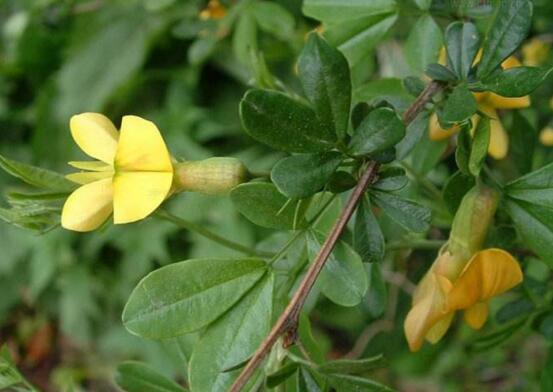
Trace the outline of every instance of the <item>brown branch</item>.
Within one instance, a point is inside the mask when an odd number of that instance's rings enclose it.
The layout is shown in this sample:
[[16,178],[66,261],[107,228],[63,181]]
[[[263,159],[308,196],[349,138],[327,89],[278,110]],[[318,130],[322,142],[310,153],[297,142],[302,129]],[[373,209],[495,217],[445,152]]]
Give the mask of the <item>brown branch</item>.
[[[300,284],[298,289],[268,335],[258,348],[231,387],[228,392],[239,392],[244,386],[268,354],[273,346],[281,336],[284,336],[284,345],[289,346],[296,340],[299,314],[318,276],[335,246],[368,186],[375,179],[379,165],[376,161],[370,161],[365,171],[358,181],[347,203],[317,255]],[[433,80],[406,111],[403,117],[404,124],[409,124],[422,111],[433,95],[440,91],[442,85]]]

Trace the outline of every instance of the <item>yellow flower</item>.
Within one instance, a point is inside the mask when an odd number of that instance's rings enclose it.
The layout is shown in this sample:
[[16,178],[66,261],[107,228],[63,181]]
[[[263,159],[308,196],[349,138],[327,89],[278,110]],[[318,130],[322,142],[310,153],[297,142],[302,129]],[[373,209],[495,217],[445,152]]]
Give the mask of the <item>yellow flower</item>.
[[[494,159],[503,159],[507,155],[509,143],[508,136],[498,116],[497,109],[516,109],[525,108],[530,105],[530,96],[516,97],[503,97],[497,94],[490,92],[474,93],[480,111],[486,114],[491,118],[490,125],[490,140],[488,152]],[[429,135],[432,140],[443,140],[458,132],[461,128],[457,125],[445,130],[440,126],[436,113],[434,113],[430,116],[429,129]],[[502,63],[502,67],[505,69],[521,66],[520,62],[512,55]],[[480,117],[479,115],[472,116],[473,132],[476,127]],[[476,57],[475,62],[479,61],[480,53]]]
[[546,146],[553,146],[553,127],[549,126],[548,126],[541,131],[539,136],[540,140],[541,143]]
[[226,8],[221,4],[219,0],[209,0],[207,7],[200,12],[199,17],[201,20],[205,20],[214,19],[216,20],[224,18],[226,16],[227,12]]
[[172,160],[160,133],[154,123],[136,116],[123,116],[120,133],[110,120],[101,114],[95,113],[82,113],[71,118],[70,127],[73,138],[79,147],[88,155],[98,161],[68,162],[71,166],[88,171],[68,175],[69,179],[82,185],[69,196],[63,207],[61,220],[63,228],[82,232],[94,230],[104,223],[113,212],[114,224],[130,223],[145,218],[155,210],[170,193],[173,180],[173,167]]
[[464,310],[464,318],[468,325],[475,329],[481,328],[488,316],[488,301],[522,282],[522,273],[518,263],[509,253],[500,249],[491,249],[479,250],[482,244],[496,209],[498,198],[497,193],[489,188],[480,185],[474,188],[465,196],[455,217],[449,240],[417,287],[413,296],[412,307],[407,316],[404,325],[405,334],[411,351],[419,350],[425,339],[433,344],[441,339],[449,327],[457,310]]
[[538,66],[546,60],[550,50],[550,46],[542,40],[538,38],[533,38],[522,46],[522,50],[523,60],[524,64],[530,66]]

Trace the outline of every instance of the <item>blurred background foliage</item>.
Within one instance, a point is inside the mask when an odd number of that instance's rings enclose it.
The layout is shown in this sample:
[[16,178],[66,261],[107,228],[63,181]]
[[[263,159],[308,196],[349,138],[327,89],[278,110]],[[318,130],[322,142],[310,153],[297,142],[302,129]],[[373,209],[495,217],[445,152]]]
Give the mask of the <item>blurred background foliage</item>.
[[[256,0],[209,2],[198,0],[34,0],[2,0],[0,6],[0,155],[68,173],[66,162],[82,157],[69,134],[69,116],[84,111],[103,112],[117,124],[123,114],[136,114],[156,122],[174,156],[191,160],[224,155],[240,157],[252,171],[267,172],[282,155],[251,141],[241,130],[237,104],[249,85],[267,86],[279,82],[299,91],[294,65],[307,33],[320,24],[303,16],[301,0],[260,1]],[[44,391],[114,391],[113,370],[122,359],[141,359],[168,375],[184,380],[188,353],[197,336],[193,334],[165,342],[149,342],[130,335],[121,324],[121,311],[134,285],[152,269],[184,258],[233,254],[229,250],[166,222],[150,219],[131,226],[110,226],[85,236],[55,228],[41,235],[0,222],[0,341],[10,347],[20,370]],[[314,335],[329,357],[339,357],[353,348],[367,355],[384,352],[390,365],[379,377],[402,391],[538,391],[541,370],[545,365],[549,339],[553,339],[553,313],[539,320],[526,318],[515,328],[503,323],[517,318],[529,305],[522,302],[514,317],[504,313],[489,326],[488,343],[507,340],[500,346],[475,340],[475,334],[459,326],[438,346],[427,346],[417,354],[408,353],[401,326],[408,308],[413,285],[434,259],[435,249],[391,252],[375,277],[365,306],[345,309],[322,299],[311,313]],[[355,100],[368,101],[377,96],[387,96],[401,107],[413,100],[404,89],[400,78],[422,75],[421,48],[439,51],[441,38],[424,43],[411,32],[415,23],[425,24],[418,6],[425,0],[400,0],[399,13],[372,21],[352,35],[364,33],[365,56],[348,57],[352,70]],[[237,214],[228,198],[187,194],[170,201],[170,210],[243,244],[283,243],[279,236],[253,226]],[[553,119],[550,102],[553,86],[545,85],[534,94],[532,108],[505,115],[505,124],[511,136],[513,159],[530,160],[535,168],[553,159],[552,149],[537,144],[531,150],[518,138],[521,124],[534,136]],[[425,139],[414,150],[412,164],[415,174],[441,187],[455,168],[451,158],[441,161],[449,141],[432,142]],[[544,40],[546,48],[553,40],[553,9],[549,0],[536,0],[532,35]],[[441,28],[456,17],[463,16],[462,1],[434,0],[430,13]],[[529,261],[526,273],[550,296],[549,270],[537,261]],[[23,189],[21,184],[0,171],[0,186],[4,192]],[[406,233],[384,220],[387,239],[399,238]],[[491,7],[484,5],[469,9],[485,23]],[[512,227],[494,233],[496,242],[509,240]],[[452,219],[445,211],[435,211],[436,222]],[[552,66],[553,55],[546,51],[541,64]],[[408,192],[422,193],[415,181]],[[507,166],[500,172],[507,176],[515,170]],[[511,165],[512,159],[498,165]]]

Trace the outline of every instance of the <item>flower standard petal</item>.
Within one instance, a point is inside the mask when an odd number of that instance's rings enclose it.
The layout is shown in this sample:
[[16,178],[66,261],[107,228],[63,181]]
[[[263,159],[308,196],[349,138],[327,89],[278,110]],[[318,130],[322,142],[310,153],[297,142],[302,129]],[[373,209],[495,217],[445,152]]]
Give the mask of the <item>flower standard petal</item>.
[[171,159],[168,150],[158,129],[154,123],[136,116],[123,116],[119,141],[115,158],[115,166],[117,171],[145,171],[172,172],[173,170]]
[[460,276],[455,282],[451,291],[449,292],[447,300],[447,306],[450,311],[461,309],[466,309],[480,302],[486,302],[491,298],[500,294],[510,289],[520,283],[523,278],[522,272],[518,263],[509,253],[500,249],[486,249],[475,254],[466,266]]
[[109,216],[112,212],[113,208],[112,201],[112,183],[111,178],[107,178],[81,186],[70,195],[63,206],[61,221],[62,227],[71,230],[83,232],[91,231],[99,227]]
[[173,172],[117,172],[113,178],[114,196],[113,200],[114,214],[114,223],[119,224],[133,222],[144,218],[153,212],[165,199],[169,193],[172,185],[173,177]]
[[117,147],[118,134],[116,128],[110,120],[102,114],[96,113],[82,113],[72,117],[70,121],[70,127],[72,136],[79,147],[89,156],[100,160],[112,165]]

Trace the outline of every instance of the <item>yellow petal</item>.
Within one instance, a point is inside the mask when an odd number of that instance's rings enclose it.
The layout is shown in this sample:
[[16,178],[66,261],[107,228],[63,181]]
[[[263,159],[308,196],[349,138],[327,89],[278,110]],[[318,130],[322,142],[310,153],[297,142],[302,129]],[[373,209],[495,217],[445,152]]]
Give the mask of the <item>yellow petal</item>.
[[61,221],[62,227],[71,230],[83,232],[90,231],[95,229],[102,225],[112,212],[112,184],[111,179],[103,179],[80,187],[71,194],[66,201],[63,207]]
[[445,47],[443,46],[442,46],[439,53],[438,62],[441,65],[446,66],[447,64],[447,52]]
[[508,136],[499,119],[497,111],[492,107],[484,104],[479,105],[479,109],[484,113],[490,117],[490,141],[488,149],[488,153],[495,159],[499,160],[505,158],[507,154],[509,145],[509,140]]
[[154,123],[136,116],[123,116],[119,141],[115,158],[116,171],[147,171],[172,172],[173,169],[170,156],[162,137],[158,129]]
[[518,263],[509,253],[500,249],[486,249],[475,254],[471,259],[453,285],[452,289],[448,295],[447,302],[447,307],[450,311],[462,309],[466,309],[480,302],[484,302],[510,289],[520,283],[523,277],[522,272]]
[[473,66],[478,63],[480,62],[482,55],[483,52],[482,48],[480,48],[477,53],[473,61]]
[[479,330],[483,326],[487,319],[489,311],[487,302],[478,302],[465,310],[464,315],[464,320],[471,328]]
[[550,50],[550,46],[542,40],[538,38],[534,38],[522,46],[522,51],[524,64],[530,66],[538,66],[546,60]]
[[495,108],[500,109],[517,109],[526,108],[530,106],[530,98],[528,95],[520,97],[504,97],[494,93],[490,93],[486,101],[489,105]]
[[111,171],[113,170],[113,166],[100,161],[72,161],[68,162],[68,164],[73,167],[83,170],[94,171]]
[[89,156],[100,160],[111,165],[114,159],[117,146],[118,134],[116,128],[110,120],[102,114],[96,113],[82,113],[72,117],[70,121],[70,127],[72,136],[79,147]]
[[72,173],[64,176],[69,180],[79,184],[86,184],[97,181],[102,179],[109,178],[113,177],[114,174],[113,171],[100,171],[98,172],[82,172]]
[[546,146],[553,146],[553,127],[545,127],[541,132],[539,137],[542,144]]
[[427,333],[425,337],[426,340],[431,343],[434,344],[441,340],[449,328],[454,317],[455,313],[453,312],[447,314],[444,318],[437,322]]
[[118,172],[114,177],[113,183],[114,189],[114,223],[119,224],[133,222],[144,218],[153,212],[164,200],[168,194],[171,188],[173,177],[173,173],[163,172]]
[[501,65],[503,69],[507,69],[515,67],[519,67],[522,65],[520,61],[514,56],[511,56],[509,57],[503,61]]
[[437,114],[433,113],[430,117],[429,122],[429,136],[431,140],[442,140],[448,138],[455,133],[459,132],[460,128],[459,125],[455,125],[448,129],[444,129],[439,125]]
[[445,295],[442,291],[435,274],[430,271],[421,282],[425,286],[418,294],[418,301],[414,302],[413,306],[406,317],[404,324],[404,331],[411,351],[418,351],[422,345],[429,331],[439,322],[443,319],[450,317],[449,312],[444,312],[446,301]]

